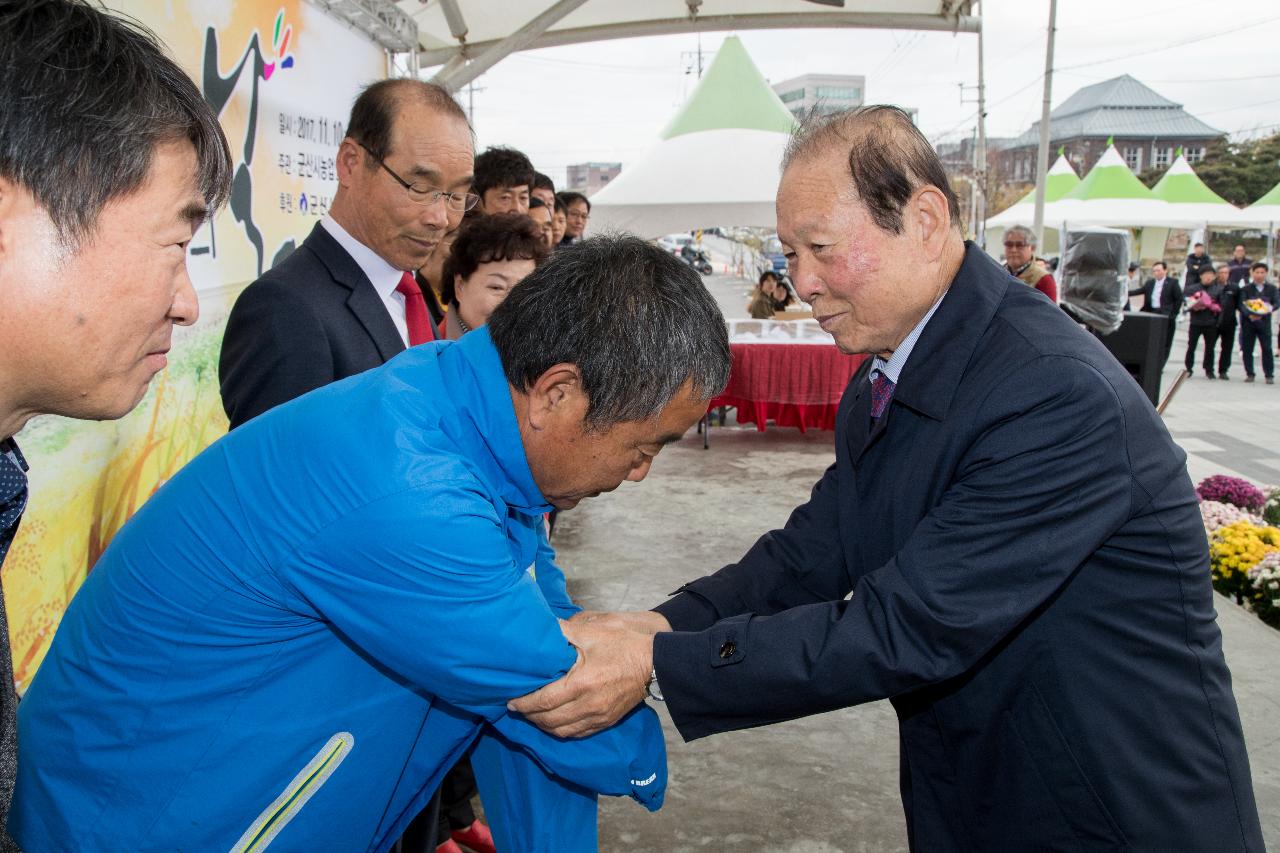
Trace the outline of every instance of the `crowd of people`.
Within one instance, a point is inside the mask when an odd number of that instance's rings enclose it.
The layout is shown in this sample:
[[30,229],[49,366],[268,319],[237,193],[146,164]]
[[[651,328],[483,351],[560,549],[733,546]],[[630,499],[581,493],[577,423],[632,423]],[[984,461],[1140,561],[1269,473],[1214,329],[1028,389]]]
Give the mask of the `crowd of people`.
[[1170,274],[1166,263],[1158,261],[1152,265],[1152,277],[1138,286],[1138,265],[1130,264],[1130,296],[1141,296],[1140,311],[1165,315],[1169,320],[1164,352],[1166,360],[1171,353],[1176,324],[1185,317],[1188,329],[1188,342],[1184,359],[1186,371],[1193,377],[1197,374],[1197,354],[1201,352],[1200,369],[1207,380],[1229,380],[1238,337],[1238,352],[1245,372],[1244,383],[1257,382],[1255,352],[1259,357],[1263,380],[1270,386],[1275,380],[1275,358],[1280,349],[1280,337],[1273,329],[1272,313],[1280,308],[1280,296],[1267,263],[1250,259],[1243,245],[1236,245],[1228,262],[1215,265],[1202,243],[1197,242],[1186,259],[1183,283]]

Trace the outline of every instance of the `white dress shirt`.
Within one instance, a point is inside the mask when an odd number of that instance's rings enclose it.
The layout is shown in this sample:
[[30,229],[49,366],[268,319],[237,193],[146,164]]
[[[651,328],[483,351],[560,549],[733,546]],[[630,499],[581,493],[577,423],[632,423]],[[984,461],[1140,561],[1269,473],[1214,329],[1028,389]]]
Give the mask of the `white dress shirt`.
[[1152,296],[1152,308],[1160,308],[1162,304],[1162,297],[1166,279],[1162,278],[1154,281]]
[[404,296],[395,290],[404,272],[396,269],[375,252],[354,238],[327,213],[319,222],[322,226],[354,260],[367,277],[385,306],[407,348],[409,343]]

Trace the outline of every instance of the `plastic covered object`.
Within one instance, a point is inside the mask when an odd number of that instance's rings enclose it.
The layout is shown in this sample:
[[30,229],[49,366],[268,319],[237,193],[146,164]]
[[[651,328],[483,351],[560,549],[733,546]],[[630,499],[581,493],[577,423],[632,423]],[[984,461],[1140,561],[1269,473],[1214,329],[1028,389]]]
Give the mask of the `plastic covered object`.
[[1120,327],[1128,301],[1126,274],[1130,255],[1130,235],[1124,230],[1097,227],[1068,231],[1066,245],[1060,269],[1060,299],[1071,309],[1071,313],[1100,335],[1112,334]]

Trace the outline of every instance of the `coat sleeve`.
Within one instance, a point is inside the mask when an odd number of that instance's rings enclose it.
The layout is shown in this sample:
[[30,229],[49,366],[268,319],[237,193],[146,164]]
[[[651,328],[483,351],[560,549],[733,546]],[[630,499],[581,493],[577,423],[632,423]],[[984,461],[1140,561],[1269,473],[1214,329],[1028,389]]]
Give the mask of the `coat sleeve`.
[[330,383],[336,378],[332,355],[324,329],[311,308],[278,282],[258,281],[246,288],[237,300],[228,319],[219,360],[220,390],[224,408],[233,429],[276,406]]
[[901,694],[963,674],[1058,591],[1129,516],[1133,499],[1122,406],[1113,388],[1097,370],[1071,357],[1043,357],[1032,361],[993,390],[979,408],[983,420],[939,504],[921,520],[892,560],[861,577],[850,600],[801,605],[766,617],[745,613],[698,632],[657,634],[653,648],[657,675],[675,724],[686,739],[798,717]]
[[545,526],[540,526],[537,552],[535,558],[535,574],[538,587],[554,614],[560,619],[568,619],[583,609],[572,601],[567,591],[565,575],[555,560],[555,553],[548,541]]
[[783,528],[764,534],[739,561],[714,574],[684,585],[673,598],[655,607],[677,631],[703,630],[718,620],[744,613],[771,614],[802,605],[843,598],[850,590],[838,522],[837,466],[833,463],[813,489],[808,502],[795,509]]
[[484,716],[504,713],[507,700],[529,693],[566,673],[577,657],[533,577],[513,561],[502,523],[490,502],[463,483],[441,482],[388,495],[346,514],[318,533],[281,570],[281,580],[309,615],[320,618],[369,658],[430,694]]

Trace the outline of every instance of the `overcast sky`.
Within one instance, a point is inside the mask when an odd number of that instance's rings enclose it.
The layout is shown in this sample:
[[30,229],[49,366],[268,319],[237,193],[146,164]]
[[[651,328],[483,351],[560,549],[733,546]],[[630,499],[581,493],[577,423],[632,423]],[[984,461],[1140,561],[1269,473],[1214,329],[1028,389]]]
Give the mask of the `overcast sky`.
[[[1234,135],[1247,136],[1280,130],[1280,4],[1270,0],[1060,0],[1052,101],[1055,107],[1079,88],[1127,72],[1213,126]],[[521,148],[558,183],[567,164],[592,160],[630,162],[642,154],[692,90],[697,74],[685,72],[699,39],[693,34],[612,41],[520,53],[509,57],[475,82],[474,115],[479,145],[508,144]],[[917,107],[920,125],[932,139],[956,140],[973,132],[976,105],[962,102],[959,84],[976,84],[976,35],[876,30],[788,30],[738,32],[761,72],[773,83],[809,72],[866,75],[867,101]],[[1040,114],[1048,0],[983,0],[988,98],[988,135],[1013,136],[1027,129]],[[728,33],[702,35],[705,64]]]

